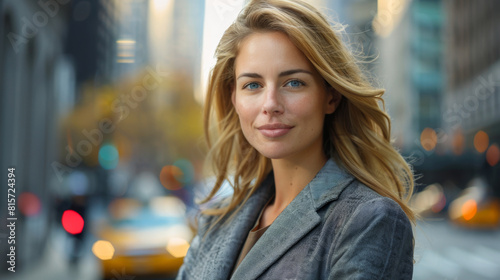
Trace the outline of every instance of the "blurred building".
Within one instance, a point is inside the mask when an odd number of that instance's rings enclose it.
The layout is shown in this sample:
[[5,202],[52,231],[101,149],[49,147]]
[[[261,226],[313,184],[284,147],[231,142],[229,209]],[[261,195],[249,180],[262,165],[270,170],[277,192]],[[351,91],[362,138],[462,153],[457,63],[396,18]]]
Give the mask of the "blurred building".
[[447,71],[446,106],[447,112],[444,116],[444,124],[450,129],[463,129],[467,134],[482,129],[491,130],[490,140],[498,139],[500,129],[497,125],[500,119],[500,114],[498,110],[500,103],[498,88],[500,81],[499,77],[500,61],[500,18],[496,15],[500,9],[500,1],[472,1],[444,1],[448,13],[447,17],[446,42],[446,67]]
[[444,51],[442,37],[444,14],[441,1],[433,1],[421,0],[412,2],[410,11],[412,27],[410,31],[410,47],[411,51],[410,70],[410,82],[413,95],[417,97],[416,131],[420,133],[426,128],[436,128],[440,127],[441,116],[440,112],[444,85],[445,81],[444,78],[443,55]]
[[398,12],[402,14],[400,24],[395,24],[391,30],[387,31],[377,39],[377,44],[379,52],[379,57],[376,71],[385,90],[384,100],[392,122],[392,136],[397,147],[403,149],[408,149],[413,146],[418,133],[416,127],[418,112],[418,107],[413,105],[418,103],[418,96],[412,93],[410,85],[411,81],[410,68],[412,56],[411,46],[411,33],[412,21],[407,7]]
[[[409,154],[415,151],[422,153],[427,152],[421,144],[421,132],[426,128],[435,128],[440,127],[441,117],[440,110],[444,84],[443,51],[442,33],[444,16],[441,1],[416,0],[405,4],[403,0],[399,6],[390,6],[381,14],[380,23],[383,29],[379,30],[379,44],[381,65],[377,68],[383,84],[386,89],[385,99],[389,113],[393,121],[393,136],[396,141],[396,145]],[[396,16],[398,21],[394,23]]]
[[[17,208],[16,212],[16,269],[21,270],[34,263],[41,255],[49,234],[53,211],[50,183],[54,178],[51,165],[57,158],[58,139],[57,134],[57,124],[60,117],[67,112],[74,102],[75,81],[74,68],[63,52],[64,35],[66,30],[65,19],[69,11],[68,1],[3,0],[0,4],[0,74],[0,159],[3,172],[2,180],[7,183],[7,167],[15,167]],[[0,231],[0,252],[7,252],[8,245],[3,237],[7,236],[7,229],[4,225]],[[5,222],[8,216],[6,203],[1,203],[0,218]],[[1,273],[7,272],[6,254],[2,255]],[[7,191],[4,187],[0,197],[3,202],[7,201]]]
[[71,5],[71,13],[68,20],[68,34],[65,47],[66,54],[71,57],[77,71],[77,84],[81,86],[82,83],[91,84],[96,87],[114,83],[120,79],[129,78],[147,66],[150,61],[149,37],[148,28],[149,8],[153,1],[137,0],[72,0]]
[[[494,13],[500,9],[498,3],[490,1],[440,1],[416,0],[409,3],[408,8],[401,10],[404,15],[399,23],[388,33],[379,33],[380,59],[381,63],[378,71],[383,84],[387,88],[386,97],[387,106],[393,121],[393,134],[396,138],[396,145],[401,147],[405,155],[412,157],[418,172],[424,174],[423,180],[438,181],[450,176],[455,176],[462,188],[473,176],[485,175],[489,177],[492,185],[499,185],[500,179],[493,170],[499,167],[492,167],[490,162],[494,163],[496,152],[491,152],[488,161],[487,150],[496,144],[493,150],[497,149],[499,140],[498,109],[499,103],[498,83],[499,71],[500,41],[497,36],[500,30],[500,22]],[[488,137],[485,150],[480,153],[474,145],[475,136],[480,131],[484,131]],[[399,9],[392,9],[392,14]]]
[[114,27],[116,32],[116,37],[114,41],[116,52],[116,56],[109,56],[115,66],[114,79],[120,79],[132,76],[149,64],[149,43],[148,30],[149,6],[152,1],[136,0],[117,0],[115,3],[115,14],[116,26]]
[[377,17],[374,21],[375,30],[378,36],[377,44],[380,51],[380,58],[376,70],[386,91],[384,98],[386,106],[392,121],[392,136],[396,145],[415,167],[418,173],[423,176],[421,182],[428,180],[432,182],[437,179],[428,170],[445,166],[441,157],[436,157],[437,153],[442,154],[437,137],[441,127],[441,110],[446,74],[443,66],[446,56],[442,37],[445,14],[441,1],[414,0],[416,1],[379,1]]
[[118,15],[116,1],[112,0],[73,0],[70,4],[71,11],[68,17],[68,28],[67,37],[65,41],[65,51],[72,61],[76,68],[77,85],[87,82],[91,82],[97,86],[110,82],[116,77],[115,56],[117,51],[116,44],[118,29],[117,19]]
[[168,44],[173,47],[172,53],[170,55],[175,58],[172,65],[174,69],[180,70],[193,75],[199,74],[199,66],[201,63],[201,54],[203,34],[204,11],[205,7],[203,1],[196,1],[192,0],[188,1],[184,0],[176,0],[174,6],[172,31],[171,44]]
[[442,124],[449,137],[447,143],[452,149],[453,156],[458,157],[469,152],[478,165],[474,166],[475,176],[481,175],[486,177],[490,185],[496,190],[496,194],[500,197],[500,167],[497,150],[500,143],[500,82],[500,18],[497,14],[500,10],[500,2],[483,0],[479,1],[470,1],[460,0],[456,1],[444,0],[444,7],[446,14],[446,27],[444,40],[446,48],[445,58],[446,78],[446,86],[442,111]]
[[[205,5],[214,5],[208,1],[184,0],[161,1],[157,0],[152,2],[150,17],[150,47],[152,50],[150,59],[151,65],[169,73],[171,77],[175,76],[179,77],[182,76],[191,78],[192,88],[200,89],[201,76],[205,74],[201,70],[202,60],[203,38],[205,15]],[[172,96],[167,92],[163,92],[158,95],[157,106],[161,106],[173,101]]]

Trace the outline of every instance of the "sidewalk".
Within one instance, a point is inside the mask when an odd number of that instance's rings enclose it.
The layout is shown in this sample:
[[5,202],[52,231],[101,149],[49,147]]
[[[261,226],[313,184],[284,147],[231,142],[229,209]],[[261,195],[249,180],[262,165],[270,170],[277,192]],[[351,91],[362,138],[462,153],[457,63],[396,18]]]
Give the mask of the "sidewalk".
[[6,280],[95,280],[102,279],[98,260],[93,255],[90,249],[92,245],[93,239],[91,234],[93,225],[92,221],[96,221],[102,216],[104,207],[101,201],[90,201],[94,207],[90,208],[88,219],[90,228],[86,240],[82,246],[88,250],[83,250],[84,252],[80,259],[78,264],[73,266],[69,264],[68,255],[69,257],[69,248],[70,242],[68,234],[56,223],[52,229],[50,235],[45,251],[38,262],[32,266],[18,272],[7,274]]
[[73,266],[69,265],[64,246],[66,245],[67,237],[64,232],[53,229],[46,251],[38,264],[23,271],[12,273],[6,280],[70,280],[94,280],[101,279],[98,263],[91,253],[87,253],[82,256],[78,265]]

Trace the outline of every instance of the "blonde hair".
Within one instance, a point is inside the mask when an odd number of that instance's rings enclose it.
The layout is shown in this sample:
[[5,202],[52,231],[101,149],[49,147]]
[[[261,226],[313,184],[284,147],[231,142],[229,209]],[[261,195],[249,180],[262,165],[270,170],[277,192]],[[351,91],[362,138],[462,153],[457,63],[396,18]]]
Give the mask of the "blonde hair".
[[296,47],[302,51],[327,83],[343,96],[339,106],[334,113],[325,117],[324,134],[324,151],[327,156],[333,158],[361,182],[380,194],[390,198],[398,203],[411,221],[415,221],[414,213],[407,204],[413,190],[413,174],[410,167],[390,142],[390,118],[378,104],[384,105],[382,97],[384,90],[374,88],[363,75],[354,57],[346,48],[336,32],[323,15],[306,2],[297,0],[254,0],[249,3],[236,20],[225,32],[219,43],[216,53],[217,61],[210,76],[206,98],[204,114],[205,137],[209,146],[207,161],[216,178],[215,184],[211,192],[201,203],[207,202],[213,198],[224,182],[230,182],[234,190],[232,197],[222,207],[203,210],[205,214],[219,216],[215,223],[220,221],[229,214],[237,211],[255,191],[272,169],[270,160],[263,156],[247,142],[241,130],[238,117],[231,101],[231,91],[234,81],[234,62],[243,39],[254,32],[278,31],[286,34]]

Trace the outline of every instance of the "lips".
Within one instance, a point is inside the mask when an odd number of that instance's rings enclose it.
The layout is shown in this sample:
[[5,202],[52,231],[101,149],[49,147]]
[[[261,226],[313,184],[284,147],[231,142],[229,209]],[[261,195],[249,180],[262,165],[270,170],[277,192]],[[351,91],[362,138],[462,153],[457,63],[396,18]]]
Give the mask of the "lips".
[[260,126],[257,128],[265,137],[274,138],[282,136],[288,133],[293,127],[293,126],[288,125],[280,123],[275,123],[271,124],[268,124]]

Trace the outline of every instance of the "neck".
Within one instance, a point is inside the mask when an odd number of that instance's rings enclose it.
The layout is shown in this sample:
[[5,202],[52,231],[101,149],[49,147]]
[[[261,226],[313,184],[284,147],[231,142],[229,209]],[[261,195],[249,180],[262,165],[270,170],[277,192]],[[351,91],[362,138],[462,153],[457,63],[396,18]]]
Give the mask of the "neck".
[[305,158],[301,158],[300,160],[280,159],[273,159],[272,162],[275,185],[275,197],[273,205],[272,203],[273,208],[281,212],[303,189],[316,175],[326,163],[327,159],[325,155],[322,153],[318,155]]

